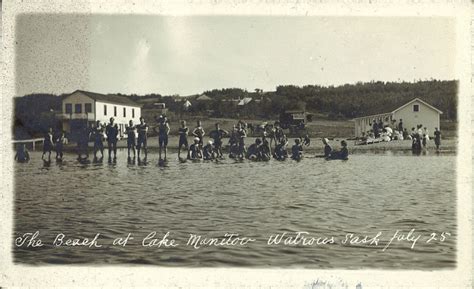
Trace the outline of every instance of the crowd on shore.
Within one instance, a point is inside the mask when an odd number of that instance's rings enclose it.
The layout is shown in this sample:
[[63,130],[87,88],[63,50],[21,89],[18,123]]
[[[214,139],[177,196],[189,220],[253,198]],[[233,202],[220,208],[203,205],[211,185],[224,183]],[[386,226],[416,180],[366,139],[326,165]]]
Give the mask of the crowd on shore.
[[[381,120],[378,122],[374,120],[370,123],[371,129],[364,133],[362,139],[365,144],[383,141],[387,142],[393,140],[412,140],[412,150],[421,150],[422,148],[426,148],[430,139],[430,135],[428,129],[419,123],[416,127],[412,127],[410,133],[405,126],[404,128],[403,120],[401,118],[397,124],[397,120],[392,120],[391,125]],[[437,151],[441,144],[441,131],[436,127],[434,133],[434,141]]]
[[[220,127],[219,123],[215,123],[215,129],[206,134],[199,119],[192,131],[188,128],[185,120],[181,120],[177,130],[179,137],[178,148],[178,159],[183,160],[216,160],[224,158],[223,151],[225,147],[223,140],[228,137],[227,149],[229,158],[242,160],[246,159],[254,161],[268,161],[272,158],[282,161],[288,159],[299,160],[303,159],[303,148],[309,146],[311,141],[308,135],[294,139],[294,143],[288,152],[289,141],[278,121],[271,125],[266,125],[260,135],[252,144],[246,147],[245,140],[247,136],[248,125],[244,121],[239,121],[228,131]],[[146,123],[144,118],[140,117],[140,123],[134,124],[131,119],[125,130],[127,145],[128,161],[134,161],[136,157],[139,162],[146,162],[148,155],[148,147],[149,133],[151,129],[158,134],[159,161],[167,161],[168,140],[171,128],[167,116],[160,116],[156,118],[158,125],[152,128]],[[77,136],[77,145],[76,150],[79,162],[89,162],[89,141],[93,141],[93,162],[100,162],[104,159],[105,143],[107,143],[108,161],[115,162],[117,158],[117,143],[119,135],[119,127],[111,117],[109,123],[105,124],[98,121],[90,128],[84,127]],[[52,152],[56,152],[56,160],[61,161],[63,157],[63,148],[66,134],[62,131],[54,134],[50,127],[44,138],[42,159],[46,162],[50,162]],[[347,143],[341,140],[341,150],[335,151],[330,147],[328,139],[323,139],[324,147],[324,154],[315,156],[330,159],[341,159],[346,160],[348,156]],[[15,159],[20,162],[25,162],[29,160],[29,154],[24,144],[18,146]],[[192,143],[187,141],[191,135]],[[185,157],[181,157],[184,152]]]

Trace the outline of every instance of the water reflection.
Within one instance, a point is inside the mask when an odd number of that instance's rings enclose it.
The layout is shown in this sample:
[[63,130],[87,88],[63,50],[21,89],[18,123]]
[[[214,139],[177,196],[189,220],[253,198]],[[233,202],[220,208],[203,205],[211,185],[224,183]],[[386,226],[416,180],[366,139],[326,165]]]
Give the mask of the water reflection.
[[413,250],[406,246],[396,246],[384,253],[372,248],[361,247],[353,248],[339,245],[302,247],[268,246],[265,239],[272,234],[285,232],[306,231],[314,235],[345,237],[345,233],[374,234],[380,231],[389,234],[397,230],[408,231],[413,228],[425,232],[456,231],[455,206],[455,156],[440,154],[413,156],[410,150],[402,153],[388,151],[351,155],[349,161],[326,161],[320,158],[306,158],[299,162],[292,161],[260,163],[227,159],[217,162],[180,162],[175,154],[169,154],[167,162],[161,163],[155,158],[128,162],[126,151],[119,150],[116,163],[101,162],[79,163],[73,155],[65,155],[63,162],[44,165],[38,153],[33,152],[30,164],[15,164],[15,234],[40,230],[45,239],[52,238],[59,232],[73,236],[90,236],[100,232],[105,239],[112,239],[132,232],[138,241],[152,231],[163,234],[169,231],[177,240],[187,240],[190,234],[200,234],[212,237],[235,233],[260,240],[244,247],[195,249],[184,247],[155,250],[143,247],[138,242],[119,249],[115,248],[55,248],[48,246],[38,250],[17,248],[14,255],[17,263],[138,263],[168,266],[264,266],[323,268],[392,268],[415,269],[446,268],[455,266],[455,236],[444,243],[420,244]]

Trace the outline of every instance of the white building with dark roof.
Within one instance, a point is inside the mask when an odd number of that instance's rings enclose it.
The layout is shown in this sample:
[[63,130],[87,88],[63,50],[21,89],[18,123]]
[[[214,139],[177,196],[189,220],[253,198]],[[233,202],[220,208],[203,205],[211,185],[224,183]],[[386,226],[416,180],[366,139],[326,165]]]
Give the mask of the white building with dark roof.
[[419,98],[416,98],[408,102],[387,104],[385,108],[378,113],[352,119],[355,123],[355,137],[362,137],[364,133],[372,129],[372,124],[374,121],[379,122],[381,121],[387,124],[391,124],[393,119],[398,123],[401,118],[404,127],[410,132],[412,128],[420,124],[428,129],[430,136],[433,136],[434,130],[436,128],[440,128],[440,116],[443,112],[435,107]]
[[141,114],[141,105],[134,102],[126,97],[114,95],[107,95],[79,90],[76,90],[62,100],[62,113],[57,115],[62,121],[63,130],[69,133],[73,133],[77,130],[85,126],[90,126],[98,120],[102,123],[108,123],[110,118],[114,117],[115,121],[118,125],[120,131],[120,135],[123,136],[126,126],[131,119],[137,125]]

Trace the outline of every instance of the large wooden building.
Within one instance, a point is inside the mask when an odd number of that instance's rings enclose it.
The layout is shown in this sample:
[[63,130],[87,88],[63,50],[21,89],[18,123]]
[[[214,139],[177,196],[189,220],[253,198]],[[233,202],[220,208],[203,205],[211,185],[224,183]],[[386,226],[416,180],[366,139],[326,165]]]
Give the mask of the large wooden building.
[[364,133],[371,130],[373,122],[376,121],[377,123],[381,121],[387,124],[391,124],[394,119],[398,123],[401,118],[404,127],[410,132],[412,128],[420,124],[428,129],[430,136],[432,136],[435,128],[440,128],[440,116],[443,112],[419,98],[416,98],[408,102],[396,104],[389,108],[379,113],[356,118],[352,119],[355,123],[355,137],[362,137]]
[[108,123],[110,118],[114,117],[116,123],[118,124],[120,136],[124,136],[125,127],[131,119],[136,125],[141,115],[141,107],[140,105],[125,97],[114,95],[107,95],[79,90],[77,90],[64,98],[62,102],[62,113],[58,115],[62,123],[63,130],[69,133],[74,134],[78,130],[86,126],[92,126],[98,120],[102,123]]

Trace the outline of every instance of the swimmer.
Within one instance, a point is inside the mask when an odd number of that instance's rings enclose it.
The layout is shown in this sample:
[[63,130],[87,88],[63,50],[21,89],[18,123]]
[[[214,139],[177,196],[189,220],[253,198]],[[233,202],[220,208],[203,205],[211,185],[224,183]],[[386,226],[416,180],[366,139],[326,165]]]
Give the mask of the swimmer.
[[136,144],[136,128],[133,124],[133,120],[131,120],[130,119],[129,124],[126,128],[127,140],[127,146],[128,158],[130,158],[130,152],[132,149],[133,153],[133,157],[135,158],[136,154],[136,148],[135,150]]
[[[166,160],[167,158],[167,152],[168,136],[170,131],[170,127],[167,120],[166,116],[160,116],[159,121],[158,129],[159,147],[159,160]],[[162,150],[164,150],[164,159],[162,159]]]
[[94,143],[93,154],[94,152],[94,159],[97,159],[97,152],[100,151],[101,155],[101,160],[103,157],[103,152],[104,148],[103,144],[104,136],[104,127],[105,126],[101,125],[100,120],[97,120],[95,126],[91,131],[90,135],[93,135]]
[[178,130],[179,137],[178,152],[178,158],[180,158],[181,148],[184,147],[187,151],[188,149],[188,142],[187,138],[189,130],[189,129],[186,125],[186,121],[184,120],[181,121],[181,126]]
[[327,138],[323,138],[322,141],[325,146],[324,147],[324,157],[326,157],[326,158],[330,156],[332,152],[332,149],[330,145],[329,144],[329,140]]
[[210,132],[210,136],[213,140],[214,147],[216,152],[217,156],[221,158],[223,156],[222,151],[222,138],[227,135],[230,134],[225,130],[220,128],[220,127],[219,123],[216,123],[215,126],[215,130],[214,130]]
[[149,128],[148,124],[146,124],[144,117],[140,117],[140,123],[136,127],[138,133],[137,144],[137,153],[139,161],[140,159],[140,155],[142,147],[143,149],[145,154],[145,158],[144,159],[146,163],[147,155],[147,133]]
[[287,140],[284,138],[283,137],[277,145],[276,145],[274,154],[274,158],[278,160],[284,160],[288,157],[288,153],[286,148],[287,144]]
[[341,143],[341,149],[338,151],[333,151],[330,155],[328,159],[334,159],[347,160],[348,158],[348,153],[347,144],[345,140],[342,140]]
[[260,138],[257,138],[253,144],[249,146],[246,154],[246,158],[250,160],[256,161],[261,159],[261,148],[262,142]]
[[45,135],[43,145],[43,151],[42,158],[44,161],[44,157],[47,152],[48,154],[48,160],[46,161],[50,162],[51,151],[53,150],[54,144],[53,146],[53,141],[52,128],[51,129],[50,127]]
[[114,123],[114,118],[112,117],[110,118],[110,122],[106,127],[106,131],[108,147],[108,152],[109,162],[111,158],[111,154],[113,151],[114,156],[113,160],[116,160],[117,148],[117,144],[119,131],[118,127],[116,123]]
[[212,141],[208,141],[208,143],[204,146],[203,151],[203,156],[204,160],[212,160],[216,158],[216,153],[215,155],[213,143]]
[[202,153],[199,142],[200,142],[200,140],[197,136],[195,139],[194,137],[194,143],[189,147],[188,154],[188,159],[191,160],[197,160],[202,159]]
[[30,159],[29,153],[27,149],[25,144],[21,144],[19,145],[18,145],[16,153],[14,158],[17,162],[22,163],[28,162]]
[[292,154],[291,158],[294,160],[301,160],[303,156],[303,147],[302,147],[300,139],[296,139],[294,140],[295,144],[292,147]]
[[63,158],[63,146],[65,139],[65,133],[64,131],[60,131],[56,137],[55,140],[55,146],[56,156],[56,160],[62,160]]
[[239,122],[237,126],[236,134],[237,142],[238,150],[237,148],[237,153],[236,157],[238,157],[242,159],[244,158],[245,150],[245,145],[244,141],[247,136],[245,129],[242,127],[242,123]]
[[198,119],[197,124],[192,133],[192,135],[198,138],[199,138],[199,144],[202,148],[203,144],[203,138],[205,134],[205,132],[203,128],[200,119],[199,121]]

